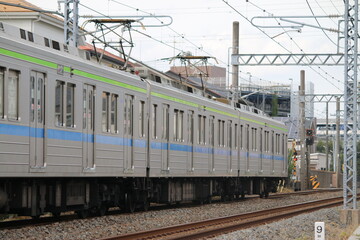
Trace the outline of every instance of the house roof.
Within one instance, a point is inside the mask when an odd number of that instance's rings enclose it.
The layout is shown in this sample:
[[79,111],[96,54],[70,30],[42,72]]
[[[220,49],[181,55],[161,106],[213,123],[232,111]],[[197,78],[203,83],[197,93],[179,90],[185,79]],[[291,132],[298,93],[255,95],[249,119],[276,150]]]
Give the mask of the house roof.
[[[106,55],[108,58],[107,60],[115,62],[121,64],[119,65],[123,65],[125,61],[124,59],[113,54],[109,52],[99,48],[96,48],[96,52],[98,55],[103,53],[105,57]],[[80,46],[79,45],[79,49],[80,49],[91,52],[91,53],[95,54],[95,49],[93,45],[86,43],[86,45]],[[129,62],[128,61],[129,66],[134,66],[133,63]]]
[[[35,11],[33,9],[45,10],[41,8],[24,0],[6,0],[7,3],[17,5],[23,6],[24,7],[13,6],[2,4],[0,4],[0,14],[4,12],[7,13],[35,13]],[[63,19],[53,14],[47,13],[42,13],[48,16],[58,20],[63,21]],[[32,9],[28,9],[28,8],[32,8]]]
[[[0,11],[3,12],[33,12],[33,10],[27,9],[25,8],[12,6],[0,4]],[[37,6],[30,3],[24,0],[8,0],[5,2],[13,4],[21,5],[25,7],[28,7],[37,9],[42,10],[42,9]]]

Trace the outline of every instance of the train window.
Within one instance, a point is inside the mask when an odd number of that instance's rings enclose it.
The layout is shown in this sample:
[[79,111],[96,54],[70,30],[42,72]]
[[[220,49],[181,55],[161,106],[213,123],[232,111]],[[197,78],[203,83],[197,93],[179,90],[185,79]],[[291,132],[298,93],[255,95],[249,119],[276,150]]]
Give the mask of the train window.
[[55,125],[58,126],[63,126],[63,113],[64,87],[64,82],[56,80],[55,95]]
[[8,83],[8,118],[12,120],[18,120],[19,118],[19,108],[19,87],[18,89],[19,83],[19,71],[13,70],[9,70]]
[[185,112],[181,111],[179,113],[179,122],[178,120],[179,124],[179,136],[181,141],[184,141],[183,130],[183,121],[184,123],[183,119],[184,117],[184,113]]
[[220,147],[225,145],[225,137],[224,135],[225,121],[219,120],[218,121],[218,143]]
[[228,121],[228,137],[227,135],[228,143],[228,147],[232,148],[232,121]]
[[206,128],[205,121],[206,123],[206,116],[203,116],[202,119],[202,123],[203,121],[202,126],[202,143],[205,144],[206,144],[205,138]]
[[109,97],[110,93],[106,92],[103,92],[102,95],[102,131],[104,132],[108,132],[110,131],[108,118],[109,108]]
[[[42,97],[44,94],[44,88],[43,90],[44,83],[43,74],[38,74],[37,83],[37,88],[36,101],[37,121],[38,123],[42,123],[43,121],[43,101]],[[42,76],[39,76],[40,75]]]
[[157,106],[158,105],[154,104],[152,110],[152,137],[153,139],[157,139],[157,126],[156,128],[157,124]]
[[243,149],[243,141],[244,143],[243,138],[243,125],[240,125],[240,148]]
[[30,121],[33,122],[35,121],[35,78],[36,77],[32,76],[30,78],[30,96],[31,100],[30,105]]
[[117,120],[118,112],[117,114],[117,109],[118,95],[114,94],[111,94],[111,100],[110,117],[111,133],[117,133],[118,131]]
[[193,111],[189,111],[188,116],[188,134],[189,143],[193,143],[194,141],[194,113]]
[[275,146],[274,137],[274,131],[271,131],[272,135],[271,133],[271,153],[274,154],[274,144]]
[[74,124],[74,100],[75,88],[75,84],[69,83],[67,83],[66,92],[66,127],[72,127],[72,129],[75,125]]
[[248,124],[246,126],[246,139],[245,137],[246,141],[246,150],[250,150],[250,137],[249,139],[250,135],[250,128]]
[[5,68],[0,67],[0,118],[4,118],[4,82],[5,72]]
[[144,137],[145,135],[145,103],[144,101],[140,101],[139,112],[139,133],[140,137]]
[[83,129],[86,129],[87,127],[87,113],[88,115],[87,110],[87,91],[84,87],[83,92]]
[[236,139],[234,139],[235,149],[238,149],[238,124],[235,124],[234,134],[234,138]]
[[174,113],[174,130],[175,128],[174,136],[174,140],[177,141],[182,141],[184,140],[183,133],[183,111],[177,110],[175,108]]
[[264,141],[264,151],[267,152],[269,151],[269,133],[268,131],[264,131],[265,136],[263,137],[265,138]]
[[251,128],[252,132],[252,150],[255,151],[256,151],[256,139],[257,141],[256,137],[257,131],[256,133],[257,129],[255,128]]
[[205,137],[206,126],[205,125],[206,120],[206,116],[198,115],[198,143],[201,144],[206,144]]
[[260,128],[259,135],[260,133],[259,140],[259,151],[262,152],[263,150],[263,131],[262,130],[264,129]]
[[211,147],[214,147],[215,135],[214,137],[215,130],[214,121],[215,117],[214,116],[210,116],[209,121],[209,143]]
[[179,139],[177,133],[178,135],[178,126],[179,128],[178,119],[178,114],[179,110],[175,109],[174,108],[174,113],[173,117],[174,121],[173,129],[174,133],[173,131],[173,137],[174,141],[178,141]]
[[162,133],[162,139],[169,140],[169,105],[165,104],[163,106],[163,116]]
[[197,134],[198,132],[197,136],[198,134],[198,144],[201,144],[201,131],[202,117],[201,115],[198,115],[198,129]]

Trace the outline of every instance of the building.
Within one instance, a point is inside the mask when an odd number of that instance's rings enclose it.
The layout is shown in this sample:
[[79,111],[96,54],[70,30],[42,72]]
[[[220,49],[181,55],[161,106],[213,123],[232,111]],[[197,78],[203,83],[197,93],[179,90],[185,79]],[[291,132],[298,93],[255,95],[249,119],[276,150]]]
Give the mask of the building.
[[[52,14],[38,12],[28,9],[24,8],[5,5],[0,4],[0,21],[9,24],[13,25],[30,32],[45,36],[49,36],[49,39],[59,42],[64,42],[64,25],[63,18],[57,16]],[[42,9],[24,0],[6,0],[7,3],[15,4],[30,8],[37,9],[41,10]]]
[[184,77],[190,76],[193,77],[200,77],[201,73],[206,82],[206,84],[209,84],[217,88],[221,88],[225,89],[226,87],[226,68],[224,68],[216,66],[199,66],[195,67],[183,66],[171,66],[170,71],[176,74],[179,74]]

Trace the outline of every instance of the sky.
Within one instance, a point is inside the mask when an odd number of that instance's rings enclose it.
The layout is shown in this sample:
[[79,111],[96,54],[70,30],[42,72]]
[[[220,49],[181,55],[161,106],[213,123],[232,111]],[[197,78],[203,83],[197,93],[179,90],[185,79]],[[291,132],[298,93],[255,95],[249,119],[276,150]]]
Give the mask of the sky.
[[[232,25],[234,21],[238,21],[240,25],[239,52],[245,54],[260,53],[335,53],[343,51],[344,42],[340,40],[340,47],[337,46],[338,36],[337,32],[323,31],[319,28],[305,27],[301,28],[300,32],[293,29],[273,26],[279,26],[278,22],[269,18],[256,20],[257,24],[267,26],[267,28],[254,27],[251,23],[252,17],[285,16],[305,16],[309,18],[296,18],[292,20],[326,28],[338,29],[338,23],[341,18],[319,18],[317,23],[312,16],[343,15],[344,10],[343,1],[339,0],[292,0],[275,0],[271,1],[259,0],[186,0],[178,1],[170,0],[166,1],[154,0],[105,0],[101,1],[87,0],[80,0],[80,25],[84,22],[86,15],[132,16],[168,15],[173,19],[171,26],[135,28],[143,34],[132,32],[134,47],[131,56],[153,67],[163,71],[168,70],[174,63],[164,59],[172,57],[182,52],[190,52],[195,55],[216,57],[217,61],[209,59],[209,64],[224,67],[228,67],[232,44]],[[344,66],[335,66],[329,67],[312,65],[312,66],[240,66],[240,84],[246,84],[250,82],[261,85],[292,84],[294,89],[298,89],[300,74],[300,70],[305,70],[306,81],[313,81],[316,94],[342,93],[344,88]],[[56,0],[27,0],[30,2],[47,10],[58,10],[58,4]],[[325,104],[315,103],[315,115],[320,118],[325,118]],[[141,22],[145,25],[158,24],[158,19],[146,18]],[[335,114],[335,104],[330,104],[330,114]],[[280,22],[281,26],[289,25],[284,22]],[[89,24],[85,28],[92,28]],[[60,6],[62,12],[64,7]]]

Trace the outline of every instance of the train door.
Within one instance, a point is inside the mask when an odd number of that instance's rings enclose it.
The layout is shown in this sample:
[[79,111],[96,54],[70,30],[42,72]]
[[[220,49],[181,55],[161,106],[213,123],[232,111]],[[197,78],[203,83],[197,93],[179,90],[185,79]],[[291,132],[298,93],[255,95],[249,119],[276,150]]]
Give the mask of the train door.
[[95,93],[94,95],[95,90],[94,86],[90,85],[84,84],[83,93],[83,166],[84,170],[95,169],[94,148],[94,110],[95,108],[94,103],[95,103],[94,99]]
[[133,117],[134,109],[134,97],[131,95],[127,95],[126,93],[125,97],[124,108],[124,139],[125,143],[124,150],[124,171],[126,172],[130,172],[134,170],[134,152],[133,145],[134,139],[134,115]]
[[189,111],[188,114],[188,141],[190,148],[190,150],[188,156],[189,167],[189,171],[194,171],[194,113],[193,111]]
[[170,150],[169,141],[169,105],[165,104],[163,104],[163,108],[162,110],[163,114],[163,118],[162,135],[162,147],[163,145],[161,152],[162,150],[161,157],[161,170],[164,171],[168,171],[169,169],[169,148]]
[[210,153],[209,155],[210,159],[209,170],[210,172],[214,172],[215,170],[215,159],[214,155],[215,149],[214,150],[215,144],[215,123],[214,116],[210,116],[209,126],[209,130],[210,148]]
[[38,168],[45,167],[44,154],[44,135],[45,121],[44,117],[45,103],[45,74],[39,72],[31,71],[30,78],[30,127],[31,131],[30,136],[30,168]]

